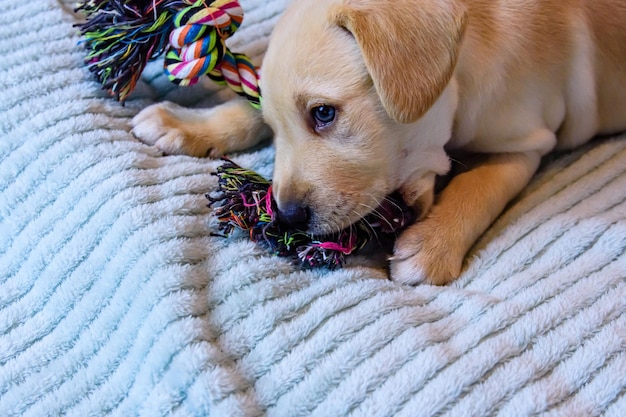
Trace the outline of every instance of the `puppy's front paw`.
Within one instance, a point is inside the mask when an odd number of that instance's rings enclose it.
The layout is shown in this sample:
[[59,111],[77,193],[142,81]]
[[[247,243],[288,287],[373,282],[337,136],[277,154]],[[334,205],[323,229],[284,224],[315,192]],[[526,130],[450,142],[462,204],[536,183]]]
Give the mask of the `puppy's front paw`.
[[396,242],[390,265],[392,280],[400,283],[412,285],[421,283],[439,285],[447,284],[457,278],[460,274],[463,259],[465,254],[459,244],[449,237],[450,230],[445,229],[437,219],[429,217],[413,225],[403,232]]
[[209,132],[203,131],[203,127],[199,125],[195,114],[196,110],[186,108],[170,102],[163,102],[149,106],[137,114],[131,121],[133,134],[144,143],[155,146],[167,154],[182,154],[200,157],[220,157],[223,153],[218,141],[214,143],[206,139]]

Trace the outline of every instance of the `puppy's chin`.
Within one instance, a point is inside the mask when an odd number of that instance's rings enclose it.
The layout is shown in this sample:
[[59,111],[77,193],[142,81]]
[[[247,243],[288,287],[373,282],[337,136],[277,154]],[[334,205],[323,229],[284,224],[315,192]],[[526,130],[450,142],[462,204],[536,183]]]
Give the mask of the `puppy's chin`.
[[340,198],[328,198],[324,200],[319,204],[314,203],[310,206],[311,210],[311,218],[307,232],[314,235],[324,235],[338,232],[347,228],[376,210],[379,204],[375,201],[382,201],[384,197],[379,199],[363,200],[359,198],[352,198],[344,196]]
[[318,236],[336,233],[347,228],[360,220],[370,212],[360,215],[352,214],[352,215],[340,213],[314,213],[311,217],[308,229],[306,231],[307,233]]
[[[374,199],[378,203],[372,202],[370,205],[362,202],[345,202],[342,212],[334,211],[327,213],[327,217],[316,215],[312,217],[308,232],[314,235],[319,235],[335,233],[345,229],[360,221],[363,221],[372,228],[380,230],[386,233],[393,233],[406,226],[416,219],[414,209],[406,204],[400,192],[397,191],[383,197]],[[428,210],[430,206],[426,206],[431,200],[424,198],[424,209]],[[353,207],[362,207],[362,210],[357,210]]]

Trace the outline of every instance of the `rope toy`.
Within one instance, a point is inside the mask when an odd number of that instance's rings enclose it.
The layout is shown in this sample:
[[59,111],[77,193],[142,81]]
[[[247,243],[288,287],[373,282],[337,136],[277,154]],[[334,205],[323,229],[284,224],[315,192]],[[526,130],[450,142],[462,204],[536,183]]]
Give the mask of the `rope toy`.
[[186,86],[195,84],[201,76],[207,75],[216,82],[228,86],[239,95],[246,97],[254,107],[260,107],[259,71],[245,55],[231,52],[224,42],[242,25],[243,11],[237,0],[217,0],[207,5],[205,0],[86,0],[75,9],[86,13],[87,21],[78,25],[88,52],[85,61],[88,68],[94,73],[104,89],[123,103],[135,87],[148,61],[165,54],[165,72],[170,80],[178,85]]
[[382,246],[392,240],[400,231],[414,220],[414,215],[398,195],[390,196],[373,212],[344,230],[324,236],[314,236],[300,230],[290,228],[279,221],[276,215],[271,183],[253,171],[243,168],[227,158],[223,158],[224,162],[214,174],[218,177],[218,189],[215,193],[206,195],[210,207],[214,208],[213,214],[218,218],[218,236],[229,236],[236,230],[246,231],[252,241],[264,244],[275,254],[282,257],[290,257],[304,266],[315,267],[323,266],[333,269],[343,266],[346,257],[361,250],[370,242],[375,240]]

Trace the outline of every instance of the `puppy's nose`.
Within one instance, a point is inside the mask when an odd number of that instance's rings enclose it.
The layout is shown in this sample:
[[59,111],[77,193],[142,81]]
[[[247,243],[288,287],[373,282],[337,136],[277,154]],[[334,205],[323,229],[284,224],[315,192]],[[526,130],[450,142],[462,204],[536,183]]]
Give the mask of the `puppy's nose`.
[[302,206],[296,202],[287,202],[281,206],[277,207],[278,211],[278,216],[280,221],[290,226],[304,229],[307,225],[310,218],[310,210],[307,206]]

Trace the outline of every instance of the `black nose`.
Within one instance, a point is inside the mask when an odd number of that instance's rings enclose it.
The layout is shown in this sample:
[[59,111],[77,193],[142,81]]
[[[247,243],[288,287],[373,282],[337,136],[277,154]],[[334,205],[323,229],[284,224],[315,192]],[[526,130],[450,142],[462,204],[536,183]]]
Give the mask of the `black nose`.
[[293,227],[306,228],[307,225],[310,218],[310,209],[307,207],[294,202],[288,202],[279,207],[278,208],[278,216],[280,221],[288,225]]

